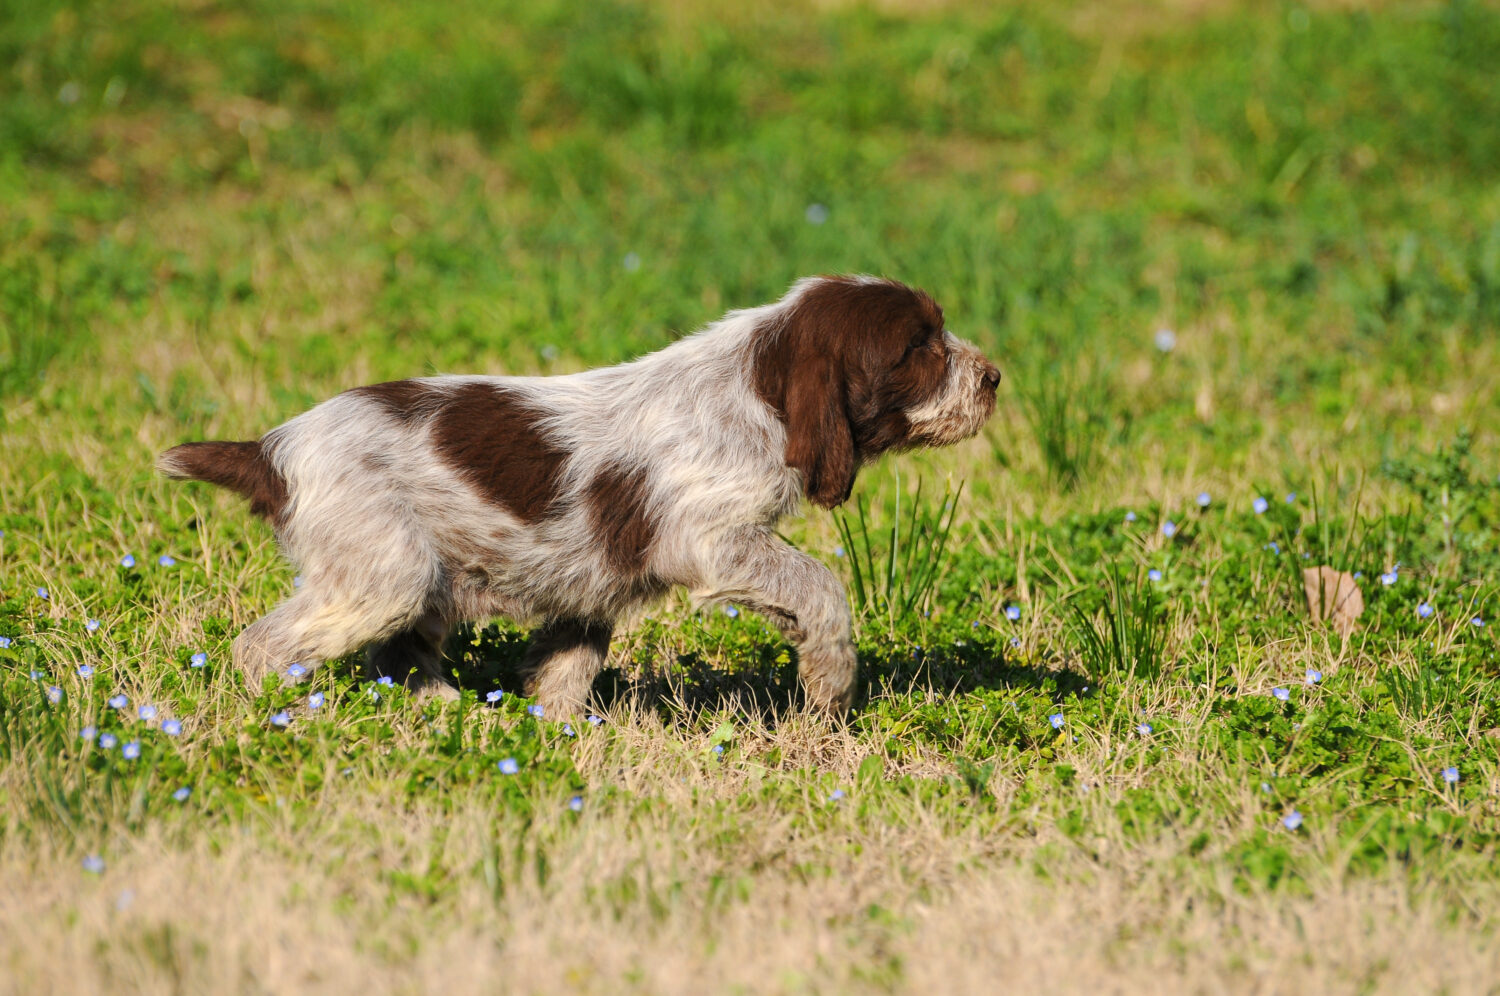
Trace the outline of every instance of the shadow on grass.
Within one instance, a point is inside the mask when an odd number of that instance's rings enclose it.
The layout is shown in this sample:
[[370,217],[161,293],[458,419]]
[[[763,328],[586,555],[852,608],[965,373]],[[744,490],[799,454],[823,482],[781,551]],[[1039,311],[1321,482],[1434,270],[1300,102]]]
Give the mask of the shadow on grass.
[[[593,697],[605,710],[626,702],[673,717],[732,711],[773,728],[785,717],[801,711],[804,698],[797,677],[795,652],[773,637],[739,648],[740,656],[727,666],[695,650],[674,654],[669,662],[643,666],[607,666],[594,681]],[[997,641],[951,639],[921,648],[866,643],[859,648],[860,678],[854,709],[857,714],[874,698],[924,689],[951,696],[983,690],[1037,688],[1050,681],[1061,695],[1080,692],[1091,682],[1085,675],[1039,660],[1010,655]],[[461,688],[476,690],[481,699],[494,688],[519,695],[522,683],[520,668],[529,640],[526,632],[493,624],[483,627],[461,627],[450,639],[447,652]]]

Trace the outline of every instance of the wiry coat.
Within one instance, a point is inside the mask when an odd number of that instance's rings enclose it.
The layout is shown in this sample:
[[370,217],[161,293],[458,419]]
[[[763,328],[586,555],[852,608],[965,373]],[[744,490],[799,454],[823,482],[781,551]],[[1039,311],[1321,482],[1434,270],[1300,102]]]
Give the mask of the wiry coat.
[[805,497],[830,508],[847,498],[860,464],[887,449],[952,443],[977,431],[992,412],[999,373],[978,351],[945,332],[941,311],[927,295],[891,281],[858,277],[804,279],[776,304],[736,312],[690,337],[631,363],[560,377],[441,376],[369,386],[345,392],[250,442],[189,443],[162,454],[157,466],[169,476],[210,481],[241,491],[270,520],[286,554],[300,568],[305,583],[290,599],[245,630],[235,642],[235,659],[252,680],[299,662],[306,668],[368,645],[372,670],[448,696],[440,646],[452,623],[497,616],[538,623],[526,661],[528,690],[553,712],[582,706],[618,618],[680,584],[704,600],[732,600],[764,614],[796,645],[809,704],[834,710],[848,706],[856,677],[848,607],[839,583],[823,565],[779,541],[772,527]]

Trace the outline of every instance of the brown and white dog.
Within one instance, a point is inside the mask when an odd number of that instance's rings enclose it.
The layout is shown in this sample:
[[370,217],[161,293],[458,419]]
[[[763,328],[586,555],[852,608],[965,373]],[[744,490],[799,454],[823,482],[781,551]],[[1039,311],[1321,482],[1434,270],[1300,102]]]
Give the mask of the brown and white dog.
[[553,715],[582,708],[619,618],[681,584],[702,601],[733,601],[764,615],[795,645],[808,706],[839,712],[850,705],[856,673],[850,614],[842,586],[823,564],[780,541],[773,526],[805,497],[829,509],[848,498],[859,466],[886,450],[951,444],[975,434],[992,413],[1000,372],[977,349],[945,331],[942,311],[928,295],[893,281],[861,276],[804,279],[775,304],[731,313],[698,333],[628,364],[557,377],[440,376],[374,385],[347,391],[249,442],[191,442],[162,453],[157,467],[170,477],[210,481],[246,495],[305,579],[301,589],[235,639],[233,657],[253,685],[300,662],[304,670],[367,645],[370,670],[449,698],[456,694],[443,675],[442,642],[454,623],[497,616],[537,623],[525,660],[526,689]]

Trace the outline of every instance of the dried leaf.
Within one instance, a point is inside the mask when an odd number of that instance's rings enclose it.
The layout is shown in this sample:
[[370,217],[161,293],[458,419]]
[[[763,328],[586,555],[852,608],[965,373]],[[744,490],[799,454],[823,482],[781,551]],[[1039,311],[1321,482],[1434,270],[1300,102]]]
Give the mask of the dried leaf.
[[1304,569],[1304,589],[1310,613],[1319,620],[1330,620],[1335,630],[1343,637],[1347,637],[1364,609],[1364,600],[1356,581],[1349,573],[1340,571],[1328,566]]

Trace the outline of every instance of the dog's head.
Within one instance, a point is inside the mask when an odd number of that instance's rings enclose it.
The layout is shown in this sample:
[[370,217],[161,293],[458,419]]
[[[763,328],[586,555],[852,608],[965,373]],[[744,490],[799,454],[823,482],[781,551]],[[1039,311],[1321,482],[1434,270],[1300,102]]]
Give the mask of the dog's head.
[[1001,372],[974,347],[945,330],[942,309],[925,293],[893,281],[862,277],[821,277],[798,282],[758,331],[754,349],[752,380],[757,393],[787,426],[786,463],[801,472],[806,496],[829,509],[848,498],[859,465],[884,451],[922,445],[948,445],[975,434],[992,413]]

